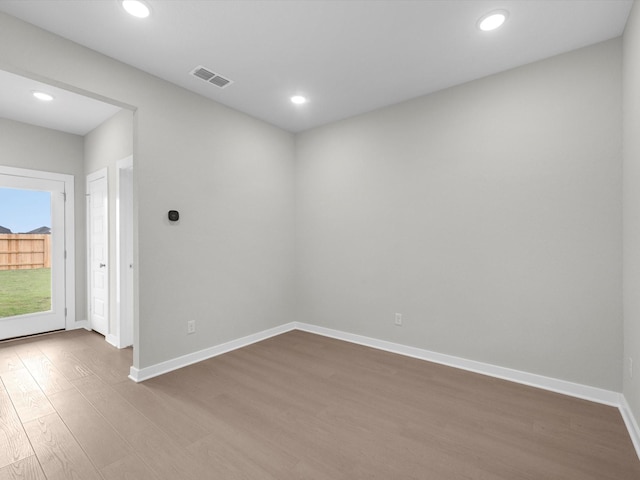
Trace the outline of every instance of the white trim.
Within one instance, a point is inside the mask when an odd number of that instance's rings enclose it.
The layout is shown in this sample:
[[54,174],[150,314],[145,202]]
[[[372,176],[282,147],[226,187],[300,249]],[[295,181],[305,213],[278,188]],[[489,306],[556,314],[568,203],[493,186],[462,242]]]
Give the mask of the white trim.
[[75,199],[74,175],[64,175],[68,178],[65,181],[65,248],[66,253],[65,260],[65,272],[66,306],[67,310],[66,323],[66,329],[75,328],[76,318],[75,291],[76,284],[75,279]]
[[607,390],[543,376],[453,356],[358,335],[303,323],[296,323],[296,329],[358,344],[382,350],[449,366],[518,383],[543,389],[607,405],[619,407],[619,393]]
[[74,175],[13,167],[0,166],[0,174],[43,179],[56,181],[64,183],[65,202],[64,203],[64,248],[66,252],[66,256],[64,264],[65,268],[65,299],[66,307],[65,330],[71,330],[77,328],[76,323],[75,294],[75,210],[75,202]]
[[217,356],[290,331],[294,330],[296,327],[295,323],[289,323],[250,335],[199,351],[166,361],[147,367],[139,369],[131,366],[129,378],[135,382],[139,382],[167,373],[192,364]]
[[632,441],[639,459],[640,459],[640,428],[635,418],[627,401],[625,396],[621,394],[620,397],[620,404],[619,409]]
[[73,327],[66,329],[69,330],[84,329],[90,331],[91,331],[88,320],[84,320],[76,321],[73,326]]
[[119,344],[119,340],[117,336],[110,333],[109,333],[105,336],[105,340],[111,345],[117,348],[121,348]]
[[127,243],[123,231],[123,220],[130,220],[133,213],[133,200],[122,190],[122,176],[125,171],[133,171],[133,155],[128,156],[116,162],[116,207],[115,212],[116,220],[115,224],[116,234],[115,246],[116,250],[116,322],[114,335],[106,336],[107,341],[118,348],[123,348],[133,344],[133,318],[129,319],[131,323],[124,321],[123,309],[125,305],[133,305],[133,284],[129,291],[123,291],[123,277],[129,269],[127,258],[123,253],[126,249]]
[[0,173],[8,175],[32,177],[56,181],[70,181],[73,183],[74,176],[70,174],[67,174],[52,172],[12,167],[0,166]]

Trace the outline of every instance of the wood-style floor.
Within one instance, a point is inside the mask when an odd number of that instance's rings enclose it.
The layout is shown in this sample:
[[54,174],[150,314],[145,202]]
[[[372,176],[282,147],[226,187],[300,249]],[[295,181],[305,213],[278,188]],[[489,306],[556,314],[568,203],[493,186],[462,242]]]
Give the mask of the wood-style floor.
[[640,464],[617,409],[516,384],[297,331],[291,332],[139,384],[127,380],[132,350],[116,351],[99,335],[84,331],[73,331],[0,344],[0,479],[92,480],[131,479],[223,479],[282,480],[293,479],[435,479],[500,479],[625,480],[640,479]]

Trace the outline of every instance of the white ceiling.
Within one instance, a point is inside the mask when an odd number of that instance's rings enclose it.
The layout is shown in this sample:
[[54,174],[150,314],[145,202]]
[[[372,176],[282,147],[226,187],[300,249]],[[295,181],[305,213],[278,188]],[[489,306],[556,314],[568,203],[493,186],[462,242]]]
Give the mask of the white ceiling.
[[[446,88],[621,35],[633,0],[217,0],[147,0],[153,14],[143,21],[126,15],[117,0],[0,0],[0,10],[181,86],[293,132],[303,130]],[[475,26],[482,15],[496,9],[508,9],[510,18],[501,29],[486,34]],[[235,82],[223,90],[189,75],[190,71],[200,64]],[[299,107],[290,103],[288,98],[297,93],[308,97],[310,102]]]
[[[40,82],[0,70],[0,117],[84,136],[120,110],[120,108],[97,100]],[[33,97],[34,90],[48,93],[55,98],[50,102],[43,102]]]

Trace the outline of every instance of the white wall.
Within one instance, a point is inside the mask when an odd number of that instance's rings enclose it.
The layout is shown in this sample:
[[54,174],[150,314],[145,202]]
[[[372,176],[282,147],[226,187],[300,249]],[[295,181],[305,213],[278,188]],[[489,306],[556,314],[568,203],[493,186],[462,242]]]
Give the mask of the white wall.
[[[137,262],[135,273],[138,289],[134,365],[142,368],[288,322],[293,320],[293,135],[185,90],[4,14],[0,14],[0,67],[22,74],[33,73],[72,89],[80,89],[135,107],[134,123],[135,193],[137,197]],[[178,225],[170,225],[165,215],[170,208],[180,210],[181,219]],[[197,334],[186,336],[186,323],[190,318],[197,321]]]
[[[621,390],[622,313],[621,294],[621,40],[616,39],[300,134],[297,138],[296,209],[297,241],[297,319],[309,323],[615,391]],[[394,312],[403,313],[404,326],[393,326]]]
[[[106,167],[108,172],[109,208],[109,242],[108,263],[110,296],[109,309],[109,330],[112,334],[117,331],[116,326],[116,290],[117,286],[116,267],[116,233],[117,165],[117,161],[133,155],[133,112],[123,109],[118,113],[88,134],[84,138],[84,150],[85,174],[90,174]],[[82,180],[86,180],[86,176]]]
[[87,319],[86,299],[85,220],[85,186],[83,180],[84,171],[83,162],[83,137],[0,118],[0,165],[28,169],[74,175],[75,207],[75,276],[76,280],[75,299],[76,321],[82,321]]
[[[623,102],[624,136],[624,311],[624,394],[637,420],[640,420],[640,5],[635,1],[624,34]],[[634,358],[635,366],[633,379],[630,375],[628,364],[630,358]]]

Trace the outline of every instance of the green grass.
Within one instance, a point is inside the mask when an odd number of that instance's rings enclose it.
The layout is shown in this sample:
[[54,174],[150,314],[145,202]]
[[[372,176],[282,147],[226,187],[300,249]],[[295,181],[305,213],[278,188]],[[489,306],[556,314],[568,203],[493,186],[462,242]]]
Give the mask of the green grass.
[[6,270],[0,271],[0,318],[31,313],[46,311],[51,309],[51,268],[41,268],[43,269],[21,270]]

